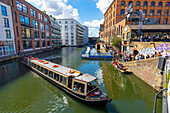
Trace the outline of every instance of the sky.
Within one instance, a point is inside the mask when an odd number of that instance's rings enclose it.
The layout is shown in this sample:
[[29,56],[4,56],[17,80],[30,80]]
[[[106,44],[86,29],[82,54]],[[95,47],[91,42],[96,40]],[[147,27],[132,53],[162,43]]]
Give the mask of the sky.
[[99,36],[99,32],[100,24],[103,24],[104,18],[104,14],[107,9],[113,0],[25,0],[30,3],[36,7],[41,10],[44,10],[48,13],[46,14],[53,15],[56,19],[73,18],[77,20],[82,24],[88,26],[89,30],[89,37],[97,37]]

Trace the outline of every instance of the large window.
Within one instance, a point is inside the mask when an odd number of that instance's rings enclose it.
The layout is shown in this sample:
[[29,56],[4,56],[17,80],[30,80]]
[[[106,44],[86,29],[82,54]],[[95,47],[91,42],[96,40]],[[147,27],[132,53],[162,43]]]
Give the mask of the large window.
[[10,28],[9,27],[9,20],[7,18],[3,18],[4,23],[4,27]]
[[1,5],[1,9],[2,15],[7,16],[7,11],[6,7]]
[[17,9],[22,11],[26,13],[27,13],[27,6],[18,1],[17,2]]
[[128,5],[133,4],[133,2],[131,1],[129,1]]
[[31,13],[31,16],[36,17],[36,11],[32,9],[30,9]]
[[39,31],[35,30],[34,31],[34,38],[39,38]]
[[157,13],[157,15],[161,15],[161,10],[158,10]]
[[125,1],[121,1],[121,6],[124,6],[125,5]]
[[166,2],[166,6],[170,6],[170,2]]
[[41,38],[45,39],[45,32],[41,32]]
[[[81,93],[84,93],[85,89],[85,84],[80,83],[78,82],[74,82],[74,86],[73,90]],[[88,88],[88,90],[89,90],[89,89]]]
[[155,2],[153,2],[155,1],[151,2],[151,6],[155,6]]
[[11,31],[9,30],[5,30],[6,32],[6,37],[7,39],[11,39]]
[[147,10],[143,10],[143,14],[146,15],[147,15]]
[[38,12],[38,16],[41,21],[43,19],[41,14],[39,13]]
[[159,1],[158,6],[162,6],[162,2],[160,2]]
[[169,12],[167,11],[169,10],[165,10],[164,12],[165,16],[167,16]]
[[[31,49],[32,47],[32,41],[27,41],[23,40],[23,48],[26,49]],[[41,69],[42,69],[42,68],[41,67]]]
[[91,91],[97,87],[96,81],[91,81],[93,82],[87,83],[87,93]]
[[126,10],[122,9],[121,10],[120,15],[124,15],[124,11]]
[[40,23],[40,27],[43,32],[44,30],[44,24],[42,23]]
[[130,32],[128,32],[127,35],[127,41],[130,37]]
[[123,33],[123,39],[125,39],[125,33]]
[[20,14],[20,23],[23,24],[30,25],[29,18]]
[[156,24],[160,24],[160,18],[157,18],[156,23]]
[[15,23],[17,23],[17,15],[15,11],[14,13]]
[[154,15],[154,10],[150,10],[150,15]]
[[14,45],[12,41],[0,41],[0,56],[5,55],[10,55],[14,54],[14,46],[12,45]]
[[47,24],[48,23],[48,19],[45,17],[44,16],[44,20]]
[[22,38],[27,39],[27,38],[31,38],[31,30],[27,28],[22,27],[21,31],[22,29]]
[[34,20],[33,19],[33,24],[34,28],[38,29],[38,21]]
[[50,32],[49,31],[49,27],[50,26],[46,25],[46,31]]
[[143,5],[144,6],[148,6],[148,2],[146,0]]
[[136,3],[136,6],[140,6],[140,2],[138,0]]
[[163,24],[167,24],[168,19],[166,18],[164,18],[163,23]]

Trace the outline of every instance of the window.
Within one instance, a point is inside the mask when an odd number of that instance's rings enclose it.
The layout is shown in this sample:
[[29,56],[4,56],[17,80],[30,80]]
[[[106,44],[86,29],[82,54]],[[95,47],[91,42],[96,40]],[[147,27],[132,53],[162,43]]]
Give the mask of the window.
[[39,31],[35,30],[34,31],[34,38],[39,38]]
[[131,1],[129,1],[128,5],[132,4],[133,6],[133,2]]
[[20,23],[23,24],[30,25],[29,18],[20,14]]
[[161,10],[158,10],[157,13],[157,15],[161,15]]
[[154,10],[150,10],[150,15],[154,15]]
[[40,28],[43,32],[44,30],[44,24],[42,23],[40,23]]
[[33,24],[34,28],[38,29],[38,21],[34,20],[33,19]]
[[[78,92],[83,93],[85,92],[85,84],[80,83],[76,82],[74,82],[74,86],[73,90]],[[92,89],[91,88],[91,90],[92,90]]]
[[165,16],[167,16],[169,12],[167,11],[169,10],[165,10],[164,12]]
[[71,23],[74,23],[72,20]]
[[170,2],[166,2],[166,6],[170,6]]
[[139,10],[136,10],[136,15],[139,15]]
[[31,16],[36,17],[36,11],[32,9],[31,10]]
[[10,28],[9,27],[9,20],[7,18],[3,18],[4,23],[4,27]]
[[1,9],[2,15],[7,16],[7,11],[6,7],[1,5]]
[[155,6],[155,2],[151,2],[151,6]]
[[160,2],[159,1],[158,6],[162,6],[162,2]]
[[146,0],[143,5],[144,6],[148,6],[148,2]]
[[120,15],[124,15],[124,9],[121,9]]
[[125,6],[125,1],[121,1],[121,6]]
[[138,0],[136,3],[136,6],[140,6],[140,2]]
[[15,23],[17,23],[17,15],[15,11],[14,13]]
[[6,37],[7,39],[11,39],[11,31],[10,30],[6,30]]
[[39,13],[38,12],[39,19],[42,20],[43,19],[41,14]]
[[143,14],[146,15],[147,15],[147,10],[143,10]]
[[18,28],[18,26],[16,26],[17,37],[19,37]]
[[48,31],[46,34],[48,40],[49,39],[50,39]]
[[41,32],[41,38],[45,39],[45,33],[43,32]]
[[65,25],[66,24],[69,22],[65,21]]
[[71,35],[74,35],[74,33],[71,33]]
[[26,13],[27,13],[27,6],[18,1],[17,2],[17,9]]
[[48,23],[48,19],[45,17],[44,16],[44,20],[47,24]]
[[156,24],[160,24],[160,18],[157,18],[156,23]]
[[49,31],[49,27],[50,26],[46,25],[46,31],[50,32]]
[[22,27],[21,30],[22,34],[22,38],[31,38],[31,30],[27,28]]
[[169,19],[165,18],[164,17],[163,24],[167,24],[167,20]]
[[128,32],[127,35],[127,41],[130,37],[130,32]]
[[125,39],[125,33],[123,33],[123,39]]
[[61,24],[61,21],[58,22]]
[[71,28],[73,28],[73,25],[71,25]]
[[97,84],[96,85],[96,81],[91,81],[93,82],[87,83],[87,92],[89,92],[95,88],[96,88]]
[[65,28],[68,28],[67,24],[66,26],[65,24]]

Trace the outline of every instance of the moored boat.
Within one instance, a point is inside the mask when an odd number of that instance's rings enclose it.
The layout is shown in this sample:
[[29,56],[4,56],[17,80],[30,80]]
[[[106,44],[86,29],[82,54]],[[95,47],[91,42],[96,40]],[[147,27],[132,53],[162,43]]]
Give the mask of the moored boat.
[[81,72],[67,67],[57,64],[45,60],[37,59],[39,58],[28,57],[24,57],[23,63],[31,69],[47,80],[53,84],[57,86],[69,94],[78,99],[84,102],[94,104],[106,104],[106,103],[111,101],[111,100],[104,92],[100,91],[97,85],[97,78],[91,75],[87,74],[82,74]]

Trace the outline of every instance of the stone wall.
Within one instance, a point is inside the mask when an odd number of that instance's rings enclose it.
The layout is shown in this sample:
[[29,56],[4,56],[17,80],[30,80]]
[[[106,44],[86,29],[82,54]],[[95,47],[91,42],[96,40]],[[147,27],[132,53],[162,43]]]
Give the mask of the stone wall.
[[123,64],[128,68],[128,69],[132,71],[134,75],[135,75],[142,80],[152,87],[158,91],[159,91],[162,86],[162,78],[163,78],[161,74],[160,75],[160,70],[157,69],[157,65],[158,65],[159,58],[150,58],[152,59],[147,59],[135,61],[131,61]]

